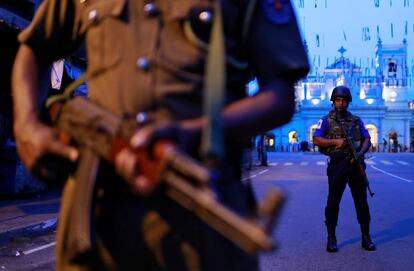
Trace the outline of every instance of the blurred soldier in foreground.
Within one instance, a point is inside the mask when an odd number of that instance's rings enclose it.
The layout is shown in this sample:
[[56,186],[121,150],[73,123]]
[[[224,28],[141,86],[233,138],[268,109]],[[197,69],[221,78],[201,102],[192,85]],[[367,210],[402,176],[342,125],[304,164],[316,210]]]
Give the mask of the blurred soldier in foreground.
[[[256,254],[249,255],[221,236],[165,195],[159,188],[159,183],[142,174],[134,150],[151,149],[159,140],[168,139],[174,142],[178,148],[214,167],[219,172],[220,180],[213,185],[219,201],[245,218],[255,209],[251,188],[240,181],[240,162],[244,142],[252,136],[287,123],[294,112],[294,83],[308,72],[308,65],[291,4],[287,1],[224,0],[220,1],[164,0],[149,1],[137,0],[45,0],[39,9],[31,26],[18,37],[22,44],[17,56],[13,73],[13,92],[15,116],[14,128],[18,151],[26,166],[40,175],[48,170],[40,162],[45,155],[52,154],[76,162],[80,154],[74,146],[62,144],[54,130],[39,119],[39,79],[43,69],[53,61],[69,54],[84,40],[86,44],[88,61],[87,72],[90,99],[118,116],[136,116],[141,126],[132,137],[129,145],[115,156],[115,169],[102,160],[97,175],[92,217],[96,237],[97,249],[69,258],[72,249],[66,241],[74,226],[69,218],[78,211],[70,208],[77,200],[76,186],[81,185],[72,178],[67,181],[63,197],[58,235],[57,270],[257,270]],[[257,76],[261,91],[253,97],[246,97],[245,85],[252,74]],[[209,137],[210,132],[219,134]],[[219,125],[212,123],[221,119]]]
[[[325,213],[325,221],[328,232],[328,240],[326,248],[328,252],[338,252],[335,230],[337,226],[340,202],[347,183],[350,187],[357,214],[357,218],[361,228],[362,236],[362,247],[366,250],[371,251],[375,250],[375,246],[372,241],[369,233],[370,219],[370,214],[367,199],[367,187],[369,187],[365,172],[364,154],[368,151],[371,145],[370,140],[370,136],[361,119],[356,116],[351,114],[347,109],[352,99],[350,91],[346,86],[338,86],[333,89],[331,96],[334,109],[326,116],[319,120],[317,128],[313,136],[314,142],[319,148],[321,153],[329,156],[329,161],[327,171],[329,186],[329,191]],[[374,194],[369,190],[371,196]]]

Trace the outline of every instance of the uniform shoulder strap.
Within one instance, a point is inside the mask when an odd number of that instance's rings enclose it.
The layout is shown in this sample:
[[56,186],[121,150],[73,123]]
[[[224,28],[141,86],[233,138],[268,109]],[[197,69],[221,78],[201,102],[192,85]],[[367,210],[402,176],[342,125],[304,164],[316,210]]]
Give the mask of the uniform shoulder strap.
[[221,0],[215,0],[215,12],[209,46],[205,70],[204,93],[203,101],[204,110],[204,114],[207,118],[207,123],[203,130],[201,147],[203,154],[206,159],[220,159],[224,156],[222,126],[221,112],[224,102],[224,91],[226,83],[225,49],[221,7]]
[[361,120],[359,119],[361,118],[355,115],[353,115],[349,118],[354,122]]

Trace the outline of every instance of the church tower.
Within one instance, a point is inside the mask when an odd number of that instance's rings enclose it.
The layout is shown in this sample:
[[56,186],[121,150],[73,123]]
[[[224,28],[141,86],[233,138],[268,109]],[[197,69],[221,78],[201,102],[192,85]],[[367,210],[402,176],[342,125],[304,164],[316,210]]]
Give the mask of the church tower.
[[392,108],[407,107],[408,76],[407,55],[407,42],[405,38],[402,44],[383,44],[379,38],[376,48],[376,75],[382,80],[384,88],[383,89],[383,99],[388,107]]

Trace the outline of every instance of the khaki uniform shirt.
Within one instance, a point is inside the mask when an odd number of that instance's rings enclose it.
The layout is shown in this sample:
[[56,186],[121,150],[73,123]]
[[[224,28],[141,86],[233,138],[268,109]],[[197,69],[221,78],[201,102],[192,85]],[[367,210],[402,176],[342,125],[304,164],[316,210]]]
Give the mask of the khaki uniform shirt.
[[[202,96],[204,68],[207,52],[203,42],[207,43],[214,13],[212,0],[138,0],[134,1],[122,0],[46,0],[41,6],[31,26],[19,36],[19,40],[33,48],[41,62],[50,62],[68,54],[79,45],[82,40],[86,40],[89,80],[89,93],[90,97],[117,114],[135,114],[141,111],[159,110],[176,119],[184,119],[200,116],[202,112]],[[227,56],[227,103],[245,97],[245,85],[249,72],[253,71],[258,77],[260,82],[268,81],[272,77],[290,73],[289,78],[295,80],[304,75],[303,67],[290,56],[297,55],[306,60],[294,17],[289,4],[285,4],[284,13],[291,12],[288,24],[293,29],[288,37],[280,37],[278,26],[267,19],[259,5],[252,4],[251,26],[245,27],[249,6],[254,0],[222,0],[222,8]],[[281,59],[285,56],[291,58],[289,67],[281,65]],[[299,75],[291,76],[299,69],[303,69]],[[291,44],[296,44],[296,48],[292,48]]]

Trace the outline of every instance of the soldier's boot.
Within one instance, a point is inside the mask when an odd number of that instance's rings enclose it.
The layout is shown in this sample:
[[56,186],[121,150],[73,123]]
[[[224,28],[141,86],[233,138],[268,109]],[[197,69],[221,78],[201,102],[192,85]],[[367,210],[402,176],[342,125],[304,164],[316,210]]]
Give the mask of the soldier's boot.
[[326,248],[327,252],[332,253],[334,253],[338,251],[336,236],[336,227],[331,225],[327,225],[328,236],[327,240],[327,244]]
[[376,249],[376,247],[372,240],[370,236],[370,233],[369,224],[361,224],[361,229],[362,237],[361,244],[362,248],[363,248],[368,251],[375,251]]

